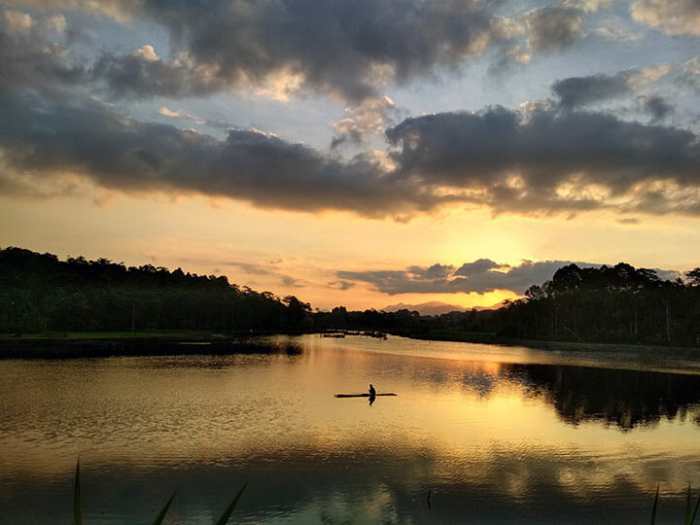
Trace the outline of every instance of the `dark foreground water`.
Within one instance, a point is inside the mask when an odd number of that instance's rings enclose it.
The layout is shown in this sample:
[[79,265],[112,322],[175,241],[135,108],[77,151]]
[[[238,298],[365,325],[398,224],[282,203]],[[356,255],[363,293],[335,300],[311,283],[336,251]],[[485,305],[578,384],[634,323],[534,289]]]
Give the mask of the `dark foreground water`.
[[[74,464],[80,456],[85,522],[89,524],[150,523],[174,489],[178,492],[167,524],[211,524],[245,481],[250,485],[234,515],[238,523],[591,523],[648,523],[655,485],[661,483],[660,523],[682,523],[684,492],[689,482],[700,489],[700,376],[626,368],[656,367],[616,361],[607,368],[599,362],[518,348],[359,337],[332,340],[308,335],[295,339],[304,347],[303,355],[125,358],[60,361],[0,361],[0,524],[58,524],[71,522]],[[379,398],[370,406],[367,399],[334,399],[333,393],[362,391],[370,383],[400,396]],[[425,498],[431,490],[431,509]]]

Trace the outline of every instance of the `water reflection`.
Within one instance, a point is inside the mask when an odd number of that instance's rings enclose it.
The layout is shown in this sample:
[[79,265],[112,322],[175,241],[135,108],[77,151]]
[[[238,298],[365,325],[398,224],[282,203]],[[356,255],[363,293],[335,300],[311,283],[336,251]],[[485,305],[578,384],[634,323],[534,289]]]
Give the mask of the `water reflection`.
[[[537,362],[532,353],[425,343],[414,353],[415,342],[391,339],[383,343],[359,337],[338,341],[305,336],[303,355],[129,358],[59,362],[0,362],[0,503],[2,523],[69,523],[73,469],[80,454],[88,524],[148,523],[174,488],[178,490],[171,523],[210,523],[245,480],[250,485],[235,515],[243,523],[636,523],[647,521],[651,495],[660,482],[664,496],[660,523],[676,522],[682,512],[684,491],[688,482],[700,487],[699,377],[664,373],[570,366]],[[362,391],[371,381],[380,392],[397,392],[399,397],[336,400],[334,393]]]
[[[637,426],[656,423],[663,417],[669,420],[679,419],[684,422],[688,416],[689,407],[700,403],[700,377],[649,372],[577,367],[513,364],[506,367],[505,375],[522,383],[529,395],[541,396],[553,405],[558,414],[564,421],[575,424],[588,420],[599,420],[616,425],[625,430],[629,430]],[[696,414],[695,423],[700,424]]]

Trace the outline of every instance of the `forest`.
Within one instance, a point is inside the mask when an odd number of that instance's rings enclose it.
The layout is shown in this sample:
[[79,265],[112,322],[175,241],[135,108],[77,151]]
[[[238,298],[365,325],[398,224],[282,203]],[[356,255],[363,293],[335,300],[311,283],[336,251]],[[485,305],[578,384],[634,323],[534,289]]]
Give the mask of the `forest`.
[[487,341],[495,339],[570,341],[574,342],[693,346],[700,346],[700,267],[688,272],[683,279],[663,280],[652,270],[634,267],[624,262],[613,266],[583,268],[573,264],[562,267],[546,283],[531,286],[521,299],[506,302],[503,307],[493,310],[474,310],[467,312],[453,312],[437,316],[425,316],[406,310],[388,313],[375,311],[349,312],[342,307],[325,314],[317,314],[316,323],[318,327],[376,330],[413,337],[432,339]]
[[25,249],[10,247],[0,251],[0,333],[22,334],[49,331],[135,331],[158,330],[195,330],[235,332],[292,332],[310,328],[310,306],[291,296],[281,299],[268,292],[259,292],[230,283],[225,276],[203,276],[149,265],[130,267],[103,259],[89,261],[80,256],[62,261],[52,254],[40,254]]
[[582,267],[572,264],[560,268],[549,281],[529,288],[523,297],[496,309],[449,313],[437,316],[422,316],[413,311],[386,312],[374,310],[350,311],[340,305],[328,312],[312,311],[311,305],[291,296],[280,298],[269,292],[259,292],[229,282],[225,276],[205,276],[149,265],[135,267],[100,259],[92,261],[79,257],[61,261],[55,256],[12,247],[0,250],[0,333],[22,334],[39,332],[193,330],[229,333],[292,333],[335,330],[369,330],[420,338],[476,341],[502,339],[689,346],[700,345],[700,267],[675,280],[662,280],[655,271],[621,263],[614,266]]

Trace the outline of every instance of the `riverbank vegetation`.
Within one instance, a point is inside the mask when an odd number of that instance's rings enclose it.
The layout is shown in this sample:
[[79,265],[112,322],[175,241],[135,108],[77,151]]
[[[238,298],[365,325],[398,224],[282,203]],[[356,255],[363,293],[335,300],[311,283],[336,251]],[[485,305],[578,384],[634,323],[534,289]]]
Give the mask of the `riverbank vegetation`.
[[268,292],[259,292],[230,283],[225,276],[205,276],[149,265],[130,267],[104,259],[89,261],[81,257],[60,260],[53,254],[41,254],[18,248],[0,249],[0,332],[16,335],[46,332],[159,332],[164,330],[251,333],[269,333],[295,331],[310,328],[310,306],[293,296],[279,298]]
[[280,298],[269,292],[259,292],[229,282],[225,276],[205,276],[148,265],[132,267],[102,259],[90,261],[80,257],[62,261],[52,254],[40,254],[18,248],[0,249],[0,335],[0,342],[8,337],[18,341],[31,334],[30,339],[94,339],[111,332],[113,340],[138,336],[142,339],[205,340],[243,335],[343,330],[394,334],[417,338],[480,342],[555,341],[578,343],[607,343],[658,346],[700,346],[700,267],[681,278],[664,281],[656,272],[622,263],[614,266],[582,267],[572,264],[560,268],[549,281],[529,288],[521,299],[505,303],[501,308],[426,316],[407,310],[388,312],[374,310],[350,311],[341,306],[329,312],[313,311],[310,305],[293,296]]
[[425,316],[406,310],[388,313],[372,310],[350,312],[341,307],[316,316],[316,327],[376,330],[417,338],[480,342],[519,341],[523,340],[629,344],[659,346],[700,346],[700,268],[691,271],[683,279],[663,280],[652,270],[635,268],[629,264],[621,263],[615,266],[602,266],[598,268],[583,268],[573,264],[560,268],[549,282],[529,287],[523,298],[508,302],[498,309],[448,313],[437,316]]

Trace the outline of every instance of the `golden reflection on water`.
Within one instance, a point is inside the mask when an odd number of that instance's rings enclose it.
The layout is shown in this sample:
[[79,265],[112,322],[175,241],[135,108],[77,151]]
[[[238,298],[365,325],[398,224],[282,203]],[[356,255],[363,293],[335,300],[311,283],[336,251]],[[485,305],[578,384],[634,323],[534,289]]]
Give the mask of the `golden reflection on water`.
[[[410,341],[397,338],[381,341],[360,337],[333,340],[304,335],[302,356],[262,356],[143,358],[63,361],[0,361],[0,483],[0,504],[19,519],[37,498],[54,504],[60,518],[77,455],[93,485],[94,502],[112,509],[105,515],[94,509],[91,522],[118,523],[156,507],[162,492],[176,485],[185,493],[180,511],[186,523],[206,522],[210,503],[227,498],[223,487],[250,479],[252,490],[240,512],[251,522],[283,523],[334,522],[353,515],[352,523],[450,522],[451,516],[477,512],[482,521],[556,522],[562,514],[581,516],[581,523],[596,523],[601,509],[619,509],[620,516],[644,516],[649,495],[660,482],[671,510],[689,482],[700,487],[700,381],[698,377],[619,369],[645,367],[639,363],[614,363],[616,369],[563,366],[565,357],[525,349]],[[398,398],[378,398],[371,407],[365,399],[335,399],[333,394],[364,391],[371,381],[382,391],[398,392]],[[422,497],[428,489],[435,491],[435,508],[427,512]],[[126,506],[113,499],[115,493],[136,494]],[[48,523],[35,508],[31,522]],[[578,355],[576,363],[587,364],[596,359]]]

